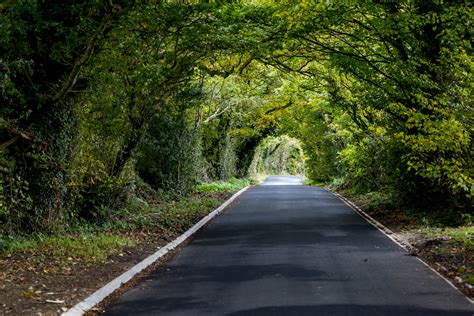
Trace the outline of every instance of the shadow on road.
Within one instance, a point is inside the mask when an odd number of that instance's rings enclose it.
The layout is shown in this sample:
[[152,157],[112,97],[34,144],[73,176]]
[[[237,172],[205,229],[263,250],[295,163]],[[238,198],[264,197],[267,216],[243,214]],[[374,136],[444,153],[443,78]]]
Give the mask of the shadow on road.
[[[227,314],[226,316],[272,315],[293,316],[291,315],[300,316],[304,315],[333,316],[340,315],[349,316],[353,315],[358,316],[370,315],[374,316],[378,315],[409,316],[421,316],[419,315],[442,316],[447,315],[447,311],[442,311],[423,308],[412,306],[398,306],[384,305],[380,306],[372,305],[316,305],[312,306],[275,306],[244,310]],[[470,315],[469,313],[452,311],[448,315]]]

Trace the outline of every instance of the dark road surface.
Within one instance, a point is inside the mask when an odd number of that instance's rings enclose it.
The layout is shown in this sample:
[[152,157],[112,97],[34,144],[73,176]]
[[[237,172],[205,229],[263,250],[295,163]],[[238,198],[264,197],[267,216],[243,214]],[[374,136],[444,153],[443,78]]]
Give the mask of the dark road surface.
[[249,189],[235,204],[222,215],[213,220],[209,226],[197,234],[194,240],[169,261],[108,307],[106,315],[310,315],[474,315],[473,305],[448,284],[414,257],[410,256],[388,238],[369,224],[336,197],[322,189],[308,186],[299,185],[299,177],[270,177],[264,185]]

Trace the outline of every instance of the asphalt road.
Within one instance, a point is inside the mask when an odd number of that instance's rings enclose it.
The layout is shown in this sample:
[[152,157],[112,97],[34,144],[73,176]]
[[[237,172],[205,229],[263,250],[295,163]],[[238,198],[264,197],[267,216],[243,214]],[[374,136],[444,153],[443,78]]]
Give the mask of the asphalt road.
[[474,307],[468,300],[413,256],[409,255],[383,234],[374,228],[336,197],[320,188],[300,185],[299,177],[270,177],[264,185],[249,189],[236,204],[216,219],[168,262],[107,308],[106,315],[353,315],[474,315]]

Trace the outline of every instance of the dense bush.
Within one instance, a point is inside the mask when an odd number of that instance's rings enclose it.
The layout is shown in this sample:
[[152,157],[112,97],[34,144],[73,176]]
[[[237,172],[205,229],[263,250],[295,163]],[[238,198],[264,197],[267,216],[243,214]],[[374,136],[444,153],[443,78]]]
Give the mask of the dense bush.
[[200,155],[200,151],[198,145],[198,134],[194,131],[188,130],[184,114],[177,115],[179,116],[163,115],[157,116],[151,121],[144,138],[138,149],[136,168],[139,176],[156,189],[171,190],[181,194],[186,194],[192,191],[197,183],[198,170]]

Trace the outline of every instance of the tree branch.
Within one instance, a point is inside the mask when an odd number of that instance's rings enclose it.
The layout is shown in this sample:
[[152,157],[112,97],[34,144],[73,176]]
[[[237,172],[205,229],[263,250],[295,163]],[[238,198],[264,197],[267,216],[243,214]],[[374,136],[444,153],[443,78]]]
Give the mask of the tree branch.
[[83,54],[74,64],[69,74],[59,90],[51,97],[51,101],[54,103],[64,98],[65,96],[76,82],[82,68],[92,55],[94,50],[95,45],[100,37],[104,34],[107,29],[108,25],[112,19],[113,15],[107,12],[102,20],[100,25],[97,30],[92,36],[86,46]]
[[282,110],[288,108],[292,105],[293,105],[293,101],[291,100],[289,101],[284,105],[283,106],[270,109],[265,112],[265,115],[269,114],[273,112]]

